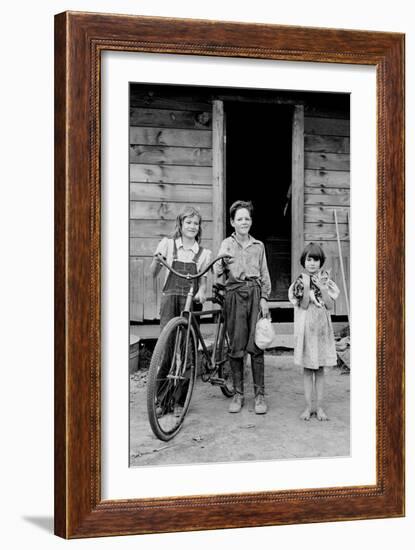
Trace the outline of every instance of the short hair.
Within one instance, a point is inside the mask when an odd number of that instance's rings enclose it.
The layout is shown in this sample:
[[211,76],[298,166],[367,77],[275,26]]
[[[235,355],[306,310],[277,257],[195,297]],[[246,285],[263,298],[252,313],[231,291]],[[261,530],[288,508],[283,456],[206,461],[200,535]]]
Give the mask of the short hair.
[[202,217],[200,211],[196,208],[192,206],[187,206],[176,216],[175,226],[173,236],[174,240],[182,236],[182,225],[185,218],[189,217],[193,217],[195,216],[199,218],[199,230],[195,238],[196,242],[200,242],[202,234]]
[[231,206],[229,211],[230,213],[230,220],[234,220],[237,210],[242,209],[247,209],[251,217],[252,217],[253,211],[253,205],[251,201],[245,201],[239,200],[234,202]]
[[320,267],[322,267],[326,259],[326,256],[321,246],[311,241],[304,249],[301,255],[300,262],[303,267],[305,267],[305,261],[307,257],[310,257],[316,261],[320,259]]

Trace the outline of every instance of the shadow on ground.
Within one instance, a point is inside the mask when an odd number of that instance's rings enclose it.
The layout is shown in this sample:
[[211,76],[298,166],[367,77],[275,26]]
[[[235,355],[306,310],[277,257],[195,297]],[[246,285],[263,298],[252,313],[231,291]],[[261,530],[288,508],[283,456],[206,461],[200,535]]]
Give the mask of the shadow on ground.
[[231,414],[227,412],[229,400],[223,396],[219,388],[197,379],[190,407],[182,428],[175,438],[168,442],[159,441],[152,432],[147,418],[146,401],[146,371],[138,371],[130,376],[130,466],[189,464],[236,461],[291,459],[322,457],[348,456],[350,451],[350,377],[338,368],[326,368],[326,411],[330,419],[328,422],[320,422],[314,417],[308,422],[301,421],[299,417],[304,407],[302,370],[293,365],[292,354],[266,355],[265,366],[265,378],[266,398],[269,409],[267,415],[255,415],[253,408],[252,379],[249,364],[245,371],[245,405],[240,414]]
[[24,516],[22,519],[27,522],[32,524],[47,532],[52,533],[54,532],[54,521],[53,517],[45,516]]

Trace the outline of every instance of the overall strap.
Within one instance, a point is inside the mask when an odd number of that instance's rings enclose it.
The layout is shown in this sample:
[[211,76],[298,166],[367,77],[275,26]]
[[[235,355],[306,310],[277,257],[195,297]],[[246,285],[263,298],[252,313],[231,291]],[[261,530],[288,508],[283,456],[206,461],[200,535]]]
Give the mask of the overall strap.
[[194,255],[193,261],[197,264],[199,260],[204,249],[201,245],[199,245],[199,249],[197,253],[197,254]]
[[172,261],[177,260],[177,252],[176,239],[174,238],[172,239],[173,243],[173,248]]

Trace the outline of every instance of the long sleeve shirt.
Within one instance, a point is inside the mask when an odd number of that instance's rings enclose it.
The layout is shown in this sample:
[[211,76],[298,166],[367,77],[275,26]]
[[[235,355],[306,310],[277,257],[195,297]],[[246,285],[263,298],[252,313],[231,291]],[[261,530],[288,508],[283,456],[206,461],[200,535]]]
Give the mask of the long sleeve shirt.
[[227,254],[233,257],[233,261],[226,266],[218,261],[214,266],[214,270],[217,276],[227,275],[227,282],[242,282],[249,278],[257,278],[261,288],[261,297],[268,300],[271,290],[271,283],[268,269],[264,244],[250,235],[248,241],[242,244],[237,239],[234,232],[230,237],[226,238],[221,244],[218,255]]

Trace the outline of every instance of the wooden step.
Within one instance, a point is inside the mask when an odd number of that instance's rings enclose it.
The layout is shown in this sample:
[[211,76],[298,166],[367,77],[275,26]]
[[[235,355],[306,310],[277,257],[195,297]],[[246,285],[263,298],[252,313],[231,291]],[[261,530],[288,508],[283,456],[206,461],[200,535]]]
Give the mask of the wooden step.
[[[294,347],[294,324],[286,322],[284,323],[273,323],[275,335],[274,341],[270,347],[273,348],[277,347],[292,348]],[[141,340],[152,339],[157,339],[160,332],[158,324],[150,325],[146,325],[130,325],[130,342],[133,337],[137,337]],[[201,326],[201,331],[205,340],[212,341],[214,337],[215,325],[212,323],[203,323]],[[333,330],[336,332],[345,326],[348,323],[342,322],[333,322]]]

